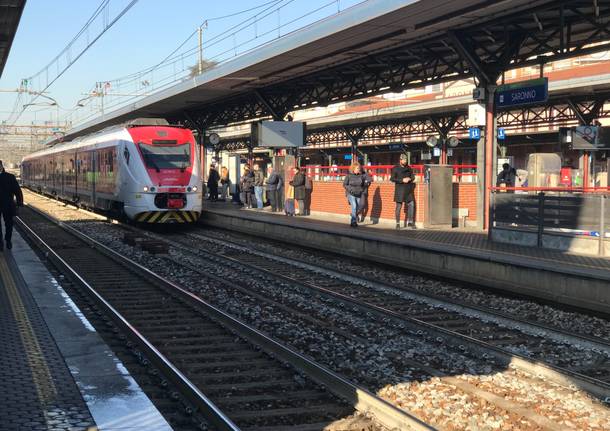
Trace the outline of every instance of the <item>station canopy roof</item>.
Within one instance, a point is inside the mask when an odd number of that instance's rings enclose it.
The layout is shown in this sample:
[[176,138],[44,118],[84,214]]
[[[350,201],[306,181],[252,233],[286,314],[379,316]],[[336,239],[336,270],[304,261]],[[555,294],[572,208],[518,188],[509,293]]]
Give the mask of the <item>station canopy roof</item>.
[[26,1],[24,0],[0,0],[0,77],[1,77],[8,58],[8,57],[12,44]]
[[65,140],[137,117],[164,117],[194,128],[202,129],[265,117],[281,118],[290,111],[360,98],[474,76],[494,82],[502,70],[536,64],[610,49],[610,0],[459,0],[389,0],[365,2],[219,65],[203,73],[69,130]]

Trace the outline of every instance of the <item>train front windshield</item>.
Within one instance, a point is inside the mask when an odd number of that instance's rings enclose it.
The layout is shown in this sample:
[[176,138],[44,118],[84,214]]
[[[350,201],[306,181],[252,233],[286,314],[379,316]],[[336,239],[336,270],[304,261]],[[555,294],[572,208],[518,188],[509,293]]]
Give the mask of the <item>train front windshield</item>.
[[141,143],[139,145],[146,167],[158,170],[165,169],[185,169],[191,165],[191,146],[189,143],[178,145],[149,145]]

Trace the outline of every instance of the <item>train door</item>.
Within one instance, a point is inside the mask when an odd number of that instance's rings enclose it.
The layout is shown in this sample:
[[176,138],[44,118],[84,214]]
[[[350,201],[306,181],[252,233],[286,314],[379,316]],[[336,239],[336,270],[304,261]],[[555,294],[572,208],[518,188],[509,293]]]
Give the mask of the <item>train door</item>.
[[90,184],[91,192],[91,199],[93,207],[97,207],[96,190],[96,185],[98,176],[97,153],[94,149],[90,153],[90,159],[91,181],[91,186]]

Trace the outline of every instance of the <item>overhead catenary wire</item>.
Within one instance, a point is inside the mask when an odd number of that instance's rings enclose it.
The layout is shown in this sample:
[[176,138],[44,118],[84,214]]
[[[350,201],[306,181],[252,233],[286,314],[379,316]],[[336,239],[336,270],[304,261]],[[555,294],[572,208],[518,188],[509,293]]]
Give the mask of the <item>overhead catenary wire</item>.
[[[194,57],[199,50],[199,45],[195,43],[186,49],[186,47],[198,30],[196,29],[162,60],[154,65],[133,73],[128,74],[118,78],[100,81],[104,86],[101,94],[94,94],[99,92],[98,87],[89,93],[93,95],[84,105],[91,106],[96,96],[104,97],[104,106],[107,111],[168,87],[175,83],[193,76]],[[297,0],[274,0],[240,12],[212,18],[205,20],[221,19],[254,10],[257,12],[217,34],[207,38],[202,46],[208,51],[206,61],[214,65],[270,42],[269,35],[277,31],[279,37],[295,31],[293,24],[319,12],[324,9],[336,4],[337,8],[333,13],[341,13],[341,8],[337,0],[326,1],[321,5],[315,5],[312,9],[279,25],[264,26],[262,32],[257,32],[257,26],[265,19],[296,1]],[[210,53],[209,49],[218,46],[228,39],[232,38],[238,33],[246,36],[246,40],[240,40],[239,44],[230,49],[222,48],[221,52]],[[100,114],[92,110],[85,112],[76,108],[69,114],[75,124],[88,120]],[[255,33],[254,38],[244,31],[253,28]],[[291,27],[287,32],[283,30],[286,26]],[[108,94],[105,89],[113,89]],[[370,0],[362,0],[358,3]],[[260,39],[264,40],[257,44]]]
[[[271,5],[270,7],[250,17],[214,36],[204,43],[204,47],[209,47],[210,42],[227,33],[235,29],[241,25],[247,23],[261,14],[287,0],[273,0],[251,8],[221,16],[207,19],[199,25],[204,25],[205,21],[210,22],[225,19],[236,16]],[[133,73],[117,78],[103,81],[106,82],[132,82],[128,80],[135,78],[137,79],[141,76],[157,68],[168,61],[175,60],[172,56],[178,52],[199,31],[196,28],[182,43],[162,60],[154,65]],[[193,53],[197,48],[197,46],[186,51],[186,53]],[[295,0],[290,0],[291,2]]]
[[[101,32],[90,41],[87,44],[74,58],[70,60],[66,66],[49,82],[47,82],[45,87],[35,93],[28,103],[32,103],[39,97],[40,93],[43,93],[55,82],[86,52],[117,22],[134,6],[138,3],[139,0],[133,0],[125,6],[111,21],[107,22]],[[71,42],[60,53],[54,60],[58,59],[74,42],[75,38],[78,38],[101,12],[106,8],[110,0],[104,0],[91,17]],[[25,110],[23,107],[18,113],[15,119],[11,121],[11,124],[15,124]],[[31,78],[34,78],[41,73],[43,73],[49,66],[48,64],[45,69],[43,69]]]

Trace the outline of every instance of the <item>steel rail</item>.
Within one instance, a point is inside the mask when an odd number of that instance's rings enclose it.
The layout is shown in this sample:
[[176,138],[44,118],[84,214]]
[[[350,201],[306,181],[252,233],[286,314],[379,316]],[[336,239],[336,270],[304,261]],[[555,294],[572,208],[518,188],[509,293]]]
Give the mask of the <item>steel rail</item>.
[[[35,208],[29,207],[34,211],[108,257],[128,267],[135,272],[156,281],[176,293],[189,303],[204,310],[211,317],[253,344],[260,346],[268,352],[301,370],[311,379],[324,386],[331,392],[351,403],[356,410],[373,415],[380,423],[391,429],[430,431],[436,429],[411,414],[378,397],[367,390],[356,385],[325,367],[276,341],[260,331],[244,323],[134,261],[122,255],[69,225]],[[103,299],[75,271],[17,216],[18,224],[31,233],[60,266],[72,274],[89,290],[95,293],[95,298]],[[206,408],[219,419],[226,416],[209,401],[203,394],[198,391],[210,404]],[[159,352],[138,333],[136,333],[146,344],[161,356]],[[121,326],[125,325],[131,330],[128,322],[121,317]],[[104,308],[109,307],[114,313],[119,314],[104,300]],[[239,429],[227,419],[234,428],[222,428],[235,430]],[[187,380],[173,365],[174,370]],[[223,422],[219,421],[221,428]]]
[[[138,347],[145,353],[147,357],[180,391],[209,421],[223,431],[239,431],[238,427],[209,399],[193,384],[159,351],[141,334],[110,304],[67,262],[61,257],[32,229],[19,217],[16,217],[17,224],[23,231],[45,254],[58,268],[87,291],[89,295],[95,302],[113,321],[122,331],[127,334]],[[56,223],[64,228],[61,224]]]
[[[462,351],[465,344],[478,353],[491,355],[498,360],[530,374],[543,376],[553,382],[565,387],[577,386],[603,400],[607,400],[610,395],[610,384],[553,364],[537,362],[525,355],[500,348],[480,340],[416,318],[406,316],[386,308],[359,300],[307,282],[303,282],[293,277],[277,274],[268,270],[241,261],[232,257],[223,255],[222,258],[255,271],[262,273],[328,296],[336,298],[372,312],[381,317],[390,317],[397,320],[415,330],[424,329],[438,337],[442,338],[445,343]],[[292,259],[281,257],[284,263]],[[246,252],[251,251],[239,245]],[[212,256],[210,252],[200,251]],[[385,288],[397,288],[388,285]],[[223,244],[224,240],[219,242]]]
[[431,293],[423,292],[407,287],[388,284],[362,275],[356,276],[348,274],[330,266],[319,263],[313,264],[306,263],[253,248],[247,248],[243,245],[230,240],[219,239],[199,233],[195,234],[190,233],[186,235],[197,239],[201,237],[225,246],[230,245],[260,256],[316,272],[323,272],[328,275],[339,278],[361,285],[365,283],[381,289],[396,291],[409,296],[411,299],[432,305],[444,307],[465,315],[476,318],[484,318],[505,325],[510,325],[519,330],[525,328],[532,332],[542,333],[546,335],[552,335],[554,340],[561,342],[568,341],[572,343],[596,350],[603,351],[610,355],[610,342],[606,342],[594,337],[565,330],[541,323],[522,319],[490,308],[467,303],[456,300],[449,301],[445,297]]

